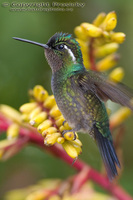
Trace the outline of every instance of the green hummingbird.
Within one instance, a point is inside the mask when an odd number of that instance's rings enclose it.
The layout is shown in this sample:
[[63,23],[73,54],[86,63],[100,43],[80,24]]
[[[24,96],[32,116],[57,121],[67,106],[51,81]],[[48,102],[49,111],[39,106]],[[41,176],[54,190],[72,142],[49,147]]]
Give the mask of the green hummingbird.
[[[129,92],[127,87],[120,83],[116,83],[112,82],[99,73],[91,70],[86,69],[83,64],[83,60],[81,50],[78,42],[73,38],[71,34],[63,33],[56,33],[50,38],[46,44],[43,44],[28,40],[14,37],[14,39],[38,45],[44,48],[46,58],[52,70],[52,74],[51,85],[54,96],[57,104],[61,112],[68,123],[72,128],[73,133],[77,132],[89,133],[91,137],[94,138],[97,144],[102,158],[109,178],[111,181],[118,174],[116,166],[120,168],[120,164],[114,148],[112,137],[109,127],[109,121],[107,112],[105,106],[105,102],[109,99],[124,106],[126,106],[133,110],[133,94]],[[65,131],[61,134],[63,134],[67,131]]]

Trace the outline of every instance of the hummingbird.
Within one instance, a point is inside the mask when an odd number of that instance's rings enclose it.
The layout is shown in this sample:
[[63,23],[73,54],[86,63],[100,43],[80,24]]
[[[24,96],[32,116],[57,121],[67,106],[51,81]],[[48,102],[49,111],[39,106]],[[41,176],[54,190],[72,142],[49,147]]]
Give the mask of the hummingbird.
[[[117,174],[118,176],[117,167],[121,168],[120,167],[120,163],[116,154],[111,133],[109,126],[109,120],[105,105],[105,102],[110,99],[112,101],[128,107],[133,111],[133,93],[129,91],[128,87],[125,86],[121,83],[116,83],[109,80],[100,73],[92,70],[87,70],[83,64],[83,59],[80,46],[78,42],[73,38],[71,34],[59,32],[54,34],[48,41],[46,44],[44,44],[25,39],[13,37],[14,39],[38,45],[44,48],[45,56],[52,70],[51,87],[57,104],[66,121],[67,121],[73,132],[76,138],[75,132],[81,132],[89,134],[96,142],[98,146],[108,176],[111,181]],[[68,131],[65,131],[61,134],[64,134]]]

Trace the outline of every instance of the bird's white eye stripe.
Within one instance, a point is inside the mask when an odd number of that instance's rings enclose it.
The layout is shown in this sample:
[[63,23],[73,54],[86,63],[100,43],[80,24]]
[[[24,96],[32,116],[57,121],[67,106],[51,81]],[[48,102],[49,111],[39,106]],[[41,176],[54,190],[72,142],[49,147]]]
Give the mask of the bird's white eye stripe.
[[67,47],[69,46],[65,45],[64,44],[64,48],[68,50],[68,52],[71,57],[73,62],[76,64],[76,59],[71,49]]

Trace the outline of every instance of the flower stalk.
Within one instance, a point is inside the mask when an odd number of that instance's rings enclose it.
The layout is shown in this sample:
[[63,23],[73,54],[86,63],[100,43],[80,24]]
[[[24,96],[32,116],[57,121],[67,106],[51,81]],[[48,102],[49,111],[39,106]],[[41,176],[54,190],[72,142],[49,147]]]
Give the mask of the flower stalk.
[[[77,176],[75,176],[73,183],[72,193],[74,193],[82,187],[83,183],[85,183],[88,179],[98,184],[110,193],[120,200],[131,200],[132,198],[122,188],[116,184],[110,182],[106,177],[102,175],[98,172],[82,161],[78,159],[72,166],[73,159],[65,153],[65,151],[58,145],[60,144],[55,144],[54,146],[50,146],[50,147],[44,145],[43,138],[41,135],[36,132],[36,130],[32,131],[29,129],[25,127],[21,128],[20,129],[19,134],[21,138],[28,138],[27,143],[28,144],[29,143],[34,144],[43,149],[44,149],[53,155],[61,159],[68,164],[73,167],[78,171],[80,171],[81,174],[77,174]],[[0,131],[7,131],[10,125],[10,123],[8,119],[1,114],[0,115]],[[77,184],[78,182],[78,186]]]

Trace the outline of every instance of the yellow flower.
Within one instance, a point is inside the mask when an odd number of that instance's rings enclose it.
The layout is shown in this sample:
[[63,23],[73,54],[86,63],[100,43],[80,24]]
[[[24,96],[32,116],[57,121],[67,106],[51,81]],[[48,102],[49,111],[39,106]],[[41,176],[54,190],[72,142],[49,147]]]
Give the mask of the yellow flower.
[[122,67],[118,67],[114,69],[109,75],[109,79],[113,80],[114,81],[119,82],[123,79],[124,75],[124,71]]
[[112,30],[116,27],[117,23],[117,17],[115,12],[114,11],[109,13],[108,13],[105,18],[103,22],[100,26],[103,30],[107,31],[111,31]]
[[[119,47],[119,44],[123,43],[125,39],[125,34],[121,32],[114,32],[114,28],[116,27],[117,23],[117,18],[116,13],[113,11],[107,14],[103,13],[101,13],[96,17],[92,23],[84,22],[79,25],[79,26],[75,27],[74,32],[76,36],[76,40],[79,42],[83,56],[83,61],[86,68],[89,69],[93,65],[92,60],[96,62],[97,69],[98,71],[102,71],[107,70],[114,66],[117,62],[116,56],[112,56],[113,54],[112,53],[117,51]],[[100,61],[99,59],[97,63],[97,58],[101,58],[99,57],[106,57],[101,60]],[[106,58],[107,54],[109,57]]]
[[119,58],[118,54],[112,53],[114,54],[111,54],[107,56],[98,62],[97,62],[96,66],[98,71],[104,71],[109,69],[115,66],[117,63],[119,59]]
[[96,38],[94,37],[100,37],[102,34],[102,30],[94,25],[93,25],[89,23],[82,23],[81,26],[83,29],[85,35],[88,36]]
[[125,39],[125,34],[121,32],[115,32],[117,33],[113,32],[111,34],[111,40],[118,43],[123,43]]
[[8,139],[17,138],[19,134],[19,130],[20,126],[16,123],[12,123],[14,124],[11,124],[7,130],[7,137]]
[[103,13],[99,13],[97,17],[93,20],[93,24],[98,27],[99,27],[105,18],[106,17],[106,13],[102,12]]
[[132,113],[130,109],[125,107],[123,107],[121,108],[110,117],[110,124],[112,128],[114,128],[118,126],[124,122],[131,114]]
[[[66,121],[63,126],[63,123],[65,120],[58,108],[58,106],[57,106],[53,95],[49,96],[48,92],[41,86],[37,85],[30,92],[32,95],[32,101],[31,103],[27,103],[21,106],[20,109],[23,118],[27,123],[28,121],[30,125],[35,127],[39,133],[41,133],[44,138],[44,144],[48,146],[54,145],[56,143],[62,144],[62,145],[68,154],[69,155],[73,158],[77,158],[80,153],[82,152],[81,148],[82,144],[81,142],[77,142],[75,145],[74,137],[74,133],[72,132],[67,132],[64,136],[63,138],[62,134],[63,130],[69,130],[71,129]],[[78,136],[76,132],[76,136],[78,139]],[[69,143],[66,142],[68,141]]]
[[118,43],[116,43],[112,42],[112,43],[105,44],[101,46],[96,48],[95,52],[95,56],[98,57],[102,57],[108,55],[117,51],[119,47]]
[[17,123],[20,124],[22,123],[21,115],[18,111],[11,107],[7,105],[1,104],[0,107],[0,112],[8,118]]

